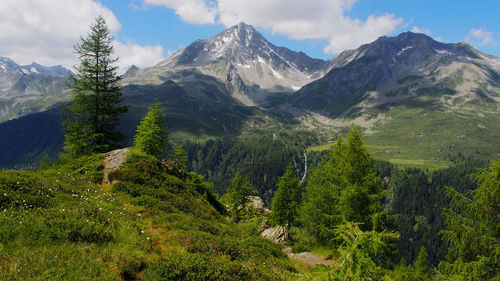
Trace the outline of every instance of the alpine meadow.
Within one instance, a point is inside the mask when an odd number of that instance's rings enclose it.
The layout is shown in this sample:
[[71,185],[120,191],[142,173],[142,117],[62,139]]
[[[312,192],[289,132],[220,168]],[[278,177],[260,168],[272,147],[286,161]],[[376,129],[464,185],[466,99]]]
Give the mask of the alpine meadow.
[[[48,0],[20,0],[0,5],[0,118],[0,280],[458,280],[500,280],[500,57],[500,31],[492,18],[500,5],[479,3],[473,8],[465,3],[453,11],[442,5],[458,5],[447,0],[442,3],[399,3],[341,0],[324,1],[168,0]],[[311,58],[307,53],[321,54],[329,59]],[[267,38],[298,50],[274,45]]]

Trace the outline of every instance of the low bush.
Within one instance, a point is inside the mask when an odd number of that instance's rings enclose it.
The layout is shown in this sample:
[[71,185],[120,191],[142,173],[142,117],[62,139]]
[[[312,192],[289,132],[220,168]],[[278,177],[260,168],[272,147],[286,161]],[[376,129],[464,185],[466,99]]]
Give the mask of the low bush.
[[226,257],[220,257],[216,258],[194,253],[176,254],[168,255],[160,259],[144,272],[144,276],[146,280],[183,280],[188,281],[201,280],[210,281],[215,280],[219,281],[230,280],[279,280],[268,272],[255,267],[251,269],[239,263],[231,261]]

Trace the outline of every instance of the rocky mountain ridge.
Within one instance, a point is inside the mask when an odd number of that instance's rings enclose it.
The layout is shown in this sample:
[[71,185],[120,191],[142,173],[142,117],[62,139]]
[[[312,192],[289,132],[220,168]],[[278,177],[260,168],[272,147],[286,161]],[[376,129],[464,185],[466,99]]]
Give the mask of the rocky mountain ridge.
[[65,80],[73,72],[61,66],[46,67],[36,63],[20,66],[11,59],[4,57],[0,57],[0,122],[33,113],[45,110],[58,102],[69,100],[69,94],[66,88]]
[[52,76],[65,78],[72,74],[72,72],[60,65],[47,67],[39,64],[35,62],[29,65],[19,65],[9,58],[5,57],[0,57],[0,78],[4,78],[6,76],[10,76],[22,74],[29,75],[39,74],[43,74]]
[[[481,53],[466,43],[449,44],[438,42],[423,34],[406,32],[394,37],[382,37],[371,43],[343,52],[329,61],[313,59],[304,54],[272,45],[251,26],[241,23],[211,38],[197,41],[173,54],[166,60],[144,70],[133,66],[124,74],[123,85],[124,103],[130,105],[130,111],[122,120],[122,129],[129,136],[133,136],[137,124],[152,103],[160,102],[165,110],[170,132],[189,138],[212,137],[273,133],[280,130],[308,130],[319,136],[325,141],[352,124],[361,126],[371,143],[388,145],[392,148],[384,150],[381,158],[400,157],[394,148],[410,147],[414,150],[403,152],[414,155],[425,151],[426,159],[442,158],[446,151],[461,149],[493,156],[495,139],[500,138],[500,72],[500,58]],[[43,101],[44,95],[27,95],[33,88],[29,82],[16,93],[18,99],[29,98]],[[31,126],[26,118],[18,121],[16,126]],[[9,142],[15,146],[23,142],[14,137]],[[5,104],[0,95],[0,113]],[[36,74],[23,74],[24,80]],[[68,93],[56,97],[68,98]],[[20,106],[10,112],[20,112]],[[5,128],[12,130],[12,126],[5,124]]]
[[[465,43],[446,44],[435,41],[426,35],[407,32],[394,37],[382,37],[372,43],[364,45],[357,49],[345,51],[330,61],[331,70],[323,77],[307,85],[296,93],[292,103],[298,107],[316,110],[331,116],[346,116],[348,110],[364,101],[362,108],[378,106],[395,102],[417,96],[426,96],[439,97],[440,101],[449,106],[460,104],[487,102],[500,103],[500,59],[480,52]],[[350,100],[334,110],[329,110],[328,106],[346,99]]]
[[166,60],[152,67],[136,72],[136,75],[127,77],[124,82],[128,84],[157,84],[169,79],[186,81],[190,79],[185,75],[180,79],[175,76],[180,72],[190,70],[192,74],[197,72],[214,77],[224,83],[229,92],[244,94],[234,96],[246,105],[254,105],[266,97],[267,92],[293,92],[308,83],[320,77],[325,71],[326,61],[311,58],[301,52],[295,52],[283,47],[277,47],[269,42],[251,26],[244,23],[240,23],[211,38],[203,40],[197,40],[190,45],[176,52]]

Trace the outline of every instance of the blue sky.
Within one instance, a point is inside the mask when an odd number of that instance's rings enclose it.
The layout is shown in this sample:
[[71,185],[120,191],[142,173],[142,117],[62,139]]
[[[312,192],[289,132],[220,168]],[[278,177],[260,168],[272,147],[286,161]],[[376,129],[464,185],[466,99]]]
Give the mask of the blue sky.
[[500,57],[500,1],[494,0],[467,1],[463,0],[421,0],[417,1],[399,0],[5,0],[1,0],[0,8],[0,56],[10,57],[20,64],[36,62],[46,65],[61,64],[68,67],[78,62],[72,50],[80,35],[84,35],[97,15],[103,13],[115,38],[115,50],[120,59],[120,68],[124,71],[132,64],[144,67],[154,65],[167,57],[170,53],[190,44],[195,40],[208,38],[241,21],[251,24],[265,36],[271,43],[305,53],[314,58],[330,59],[343,50],[355,48],[362,44],[371,42],[380,36],[393,36],[405,31],[415,31],[425,33],[439,41],[448,42],[466,41],[483,52]]
[[[486,53],[500,56],[500,1],[490,0],[467,1],[433,0],[408,1],[402,0],[361,0],[355,2],[350,10],[345,12],[347,16],[365,21],[370,15],[379,16],[389,13],[403,19],[402,23],[389,33],[384,35],[393,36],[405,31],[422,31],[439,41],[450,42],[469,41],[474,47]],[[141,1],[129,1],[101,0],[102,4],[111,9],[123,26],[118,36],[122,39],[130,39],[142,44],[155,45],[159,44],[166,50],[173,51],[189,44],[195,40],[208,38],[226,29],[222,23],[208,24],[192,24],[182,20],[174,11],[164,6],[145,4]],[[325,59],[330,59],[336,55],[331,53],[325,53],[324,49],[329,41],[325,39],[311,39],[293,40],[286,35],[274,32],[269,28],[256,27],[268,40],[277,45],[285,46],[296,51],[302,51],[313,57]],[[474,30],[481,30],[486,33],[481,39],[468,34]]]

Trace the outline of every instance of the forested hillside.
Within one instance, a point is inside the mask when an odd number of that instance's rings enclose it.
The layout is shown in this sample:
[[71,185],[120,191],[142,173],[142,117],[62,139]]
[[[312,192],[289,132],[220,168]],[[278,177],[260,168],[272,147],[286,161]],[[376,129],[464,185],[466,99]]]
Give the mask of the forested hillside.
[[[493,280],[498,277],[497,229],[499,180],[498,158],[490,167],[477,172],[476,167],[485,167],[484,162],[457,156],[455,167],[429,173],[414,169],[400,170],[387,162],[376,162],[367,151],[358,133],[354,130],[344,141],[341,137],[330,152],[310,166],[306,183],[298,185],[299,197],[271,197],[273,209],[271,215],[234,203],[244,199],[238,192],[253,193],[235,186],[250,186],[251,178],[229,179],[227,192],[231,192],[222,205],[213,190],[214,186],[195,173],[186,171],[181,149],[164,161],[133,148],[122,167],[112,172],[104,169],[102,154],[74,158],[63,156],[52,166],[44,162],[38,172],[0,172],[0,220],[3,226],[0,231],[1,279],[18,280],[102,279],[179,280],[342,280],[346,278],[353,280],[402,280],[417,280],[469,278],[473,280]],[[258,237],[265,225],[280,222],[276,200],[292,200],[285,206],[296,206],[290,221],[288,241],[283,246]],[[329,266],[320,265],[310,266],[289,258],[280,249],[286,245],[291,246],[294,252],[308,251],[329,261]],[[276,186],[280,191],[302,175],[302,169],[290,165],[285,174],[285,163]],[[286,144],[271,140],[257,140],[275,150]],[[105,172],[110,183],[102,180]]]
[[252,185],[258,188],[259,194],[267,204],[269,204],[279,176],[282,175],[287,164],[292,161],[295,170],[300,171],[301,177],[304,174],[307,156],[307,163],[310,167],[319,161],[320,152],[307,152],[304,148],[316,142],[316,136],[306,132],[294,134],[282,132],[269,136],[253,136],[237,138],[223,138],[216,140],[210,140],[202,144],[189,142],[182,144],[190,159],[189,166],[195,172],[206,175],[207,180],[214,183],[215,191],[220,195],[224,194],[232,179],[237,172],[251,181]]
[[393,170],[390,183],[392,198],[392,207],[394,212],[399,215],[398,220],[400,236],[400,255],[408,262],[414,262],[422,246],[426,248],[431,264],[436,265],[445,257],[448,247],[441,234],[444,228],[444,222],[443,209],[449,206],[451,199],[446,196],[445,187],[452,186],[461,193],[466,193],[478,187],[471,176],[477,169],[486,166],[485,162],[462,157],[454,161],[456,166],[427,174],[422,170],[417,169]]

